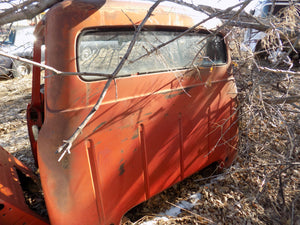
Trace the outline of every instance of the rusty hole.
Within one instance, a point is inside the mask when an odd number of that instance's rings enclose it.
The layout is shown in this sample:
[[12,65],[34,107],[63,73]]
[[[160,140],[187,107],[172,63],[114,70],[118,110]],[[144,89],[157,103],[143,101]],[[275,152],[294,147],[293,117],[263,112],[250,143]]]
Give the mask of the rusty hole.
[[0,210],[2,210],[4,208],[4,204],[0,204]]
[[30,209],[37,213],[41,216],[48,219],[48,216],[44,200],[44,198],[41,187],[40,183],[24,173],[23,171],[15,167],[19,180],[21,188],[22,188],[25,201],[25,202]]
[[38,113],[35,111],[30,111],[30,119],[34,121],[37,121],[38,117]]

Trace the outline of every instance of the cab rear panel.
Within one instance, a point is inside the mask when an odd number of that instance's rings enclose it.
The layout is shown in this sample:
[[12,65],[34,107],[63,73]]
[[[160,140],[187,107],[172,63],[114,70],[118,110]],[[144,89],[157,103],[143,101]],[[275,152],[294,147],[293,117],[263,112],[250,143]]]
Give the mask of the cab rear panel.
[[[164,54],[154,53],[153,59],[145,57],[134,63],[125,65],[124,69],[110,86],[99,109],[76,140],[69,154],[58,163],[59,154],[54,154],[64,140],[68,139],[88,114],[98,99],[104,88],[107,79],[87,76],[53,76],[50,71],[46,71],[45,94],[40,102],[43,106],[43,123],[39,132],[37,142],[37,157],[46,204],[51,224],[119,224],[122,216],[131,208],[205,167],[216,162],[228,167],[236,155],[237,131],[236,115],[234,113],[236,88],[233,80],[228,72],[230,60],[222,35],[198,49],[207,49],[206,56],[196,60],[195,66],[187,66],[181,63],[189,57],[189,52],[197,53],[197,46],[210,37],[207,31],[199,30],[199,40],[193,45],[180,49],[180,42],[176,42],[179,50],[175,50],[175,44]],[[146,3],[117,1],[65,1],[53,7],[47,14],[46,20],[40,40],[44,35],[46,50],[45,57],[47,65],[62,71],[75,72],[92,72],[111,73],[125,52],[128,38],[134,31],[132,22],[138,25],[143,19],[151,5]],[[166,8],[157,8],[146,24],[138,44],[142,48],[150,49],[143,41],[156,37],[159,41],[162,33],[164,37],[173,32],[181,32],[194,24],[192,19],[185,15],[173,12]],[[166,58],[168,51],[173,51],[172,58]],[[34,79],[39,79],[39,71],[35,70]],[[190,34],[189,38],[198,38],[198,34]],[[154,45],[155,39],[149,43]]]

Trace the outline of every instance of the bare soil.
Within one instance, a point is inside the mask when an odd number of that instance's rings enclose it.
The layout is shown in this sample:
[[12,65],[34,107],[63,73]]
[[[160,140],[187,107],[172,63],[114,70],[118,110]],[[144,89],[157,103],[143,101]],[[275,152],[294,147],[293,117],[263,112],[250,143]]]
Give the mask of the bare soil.
[[28,166],[32,169],[34,169],[34,165],[30,149],[30,145],[27,130],[26,115],[26,111],[27,105],[30,101],[31,97],[31,76],[29,75],[22,78],[18,78],[6,80],[0,80],[0,145],[9,152],[11,153]]

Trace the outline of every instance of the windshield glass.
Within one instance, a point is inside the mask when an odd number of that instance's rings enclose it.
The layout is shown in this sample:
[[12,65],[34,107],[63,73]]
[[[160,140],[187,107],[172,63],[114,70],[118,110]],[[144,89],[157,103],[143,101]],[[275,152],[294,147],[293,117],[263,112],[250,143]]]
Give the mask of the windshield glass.
[[[145,74],[158,72],[191,68],[194,66],[208,66],[224,64],[227,61],[225,45],[222,36],[208,37],[208,34],[198,33],[189,33],[165,46],[156,50],[153,54],[148,54],[151,50],[181,34],[181,32],[167,31],[142,31],[139,36],[133,49],[128,59],[117,76],[126,76],[134,74]],[[79,72],[90,72],[108,74],[112,74],[126,52],[133,37],[134,31],[116,31],[112,32],[90,31],[81,34],[78,41],[77,58],[77,63]],[[95,79],[95,77],[83,76],[84,79],[90,80]],[[135,60],[144,55],[147,55],[139,60]]]

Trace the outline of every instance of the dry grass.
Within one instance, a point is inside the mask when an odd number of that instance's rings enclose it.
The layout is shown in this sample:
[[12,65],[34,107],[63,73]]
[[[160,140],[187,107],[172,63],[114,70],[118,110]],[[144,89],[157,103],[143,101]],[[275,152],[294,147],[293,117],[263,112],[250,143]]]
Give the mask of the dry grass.
[[26,77],[7,80],[0,80],[0,145],[4,148],[9,152],[16,156],[22,161],[34,169],[34,165],[30,149],[30,145],[28,136],[27,132],[26,115],[26,111],[27,105],[30,101],[31,95],[31,76],[26,76]]

